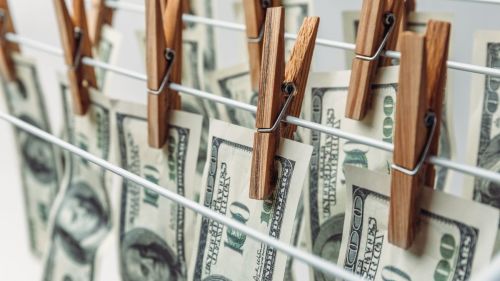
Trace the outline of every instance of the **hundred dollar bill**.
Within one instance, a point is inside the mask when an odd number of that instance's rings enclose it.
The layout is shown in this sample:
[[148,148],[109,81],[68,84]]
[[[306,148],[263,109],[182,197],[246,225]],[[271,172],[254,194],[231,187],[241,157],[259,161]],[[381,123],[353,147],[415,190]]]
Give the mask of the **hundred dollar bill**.
[[[257,105],[258,93],[252,90],[249,69],[247,64],[244,64],[221,70],[214,72],[211,78],[211,89],[214,94],[239,101],[254,105]],[[255,114],[231,107],[220,104],[218,104],[219,110],[222,113],[219,119],[238,125],[250,128],[255,128]]]
[[[453,22],[453,14],[451,13],[418,12],[410,12],[407,22],[407,26],[408,30],[423,34],[426,30],[428,21],[431,20],[438,20],[450,22]],[[360,11],[344,11],[342,14],[343,22],[343,26],[344,38],[345,42],[355,43],[356,41],[360,18]],[[346,52],[346,66],[349,67],[352,65],[352,59],[354,58],[354,54],[350,52]]]
[[[100,40],[98,48],[94,52],[96,59],[102,62],[114,64],[117,60],[121,42],[121,34],[111,27],[112,26],[105,25],[102,28],[101,40]],[[107,77],[112,75],[112,73],[108,73],[108,71],[102,68],[95,68],[96,78],[99,89],[102,89],[102,93],[107,93],[107,83],[110,79]]]
[[[183,32],[182,73],[182,83],[184,86],[191,87],[195,89],[203,89],[204,84],[203,65],[203,43],[199,38],[199,34],[196,30],[188,29]],[[199,98],[187,95],[183,95],[181,100],[182,104],[182,109],[188,112],[199,114],[204,117],[203,124],[203,128],[208,128],[208,118],[220,118],[219,108],[214,104]],[[196,167],[198,179],[202,175],[206,157],[206,145],[208,133],[206,129],[202,131],[202,140],[200,146],[200,151]],[[146,40],[146,33],[143,31],[137,31],[136,33],[142,54],[145,58],[146,53],[145,52],[146,48],[145,44]]]
[[[47,246],[49,226],[48,221],[51,208],[59,188],[62,172],[58,160],[58,151],[54,146],[35,136],[16,128],[15,132],[20,158],[20,172],[22,181],[29,233],[30,245],[31,249],[36,256],[42,257]],[[17,76],[17,80],[13,82],[2,81],[2,89],[10,114],[42,130],[50,132],[51,130],[42,90],[39,80],[35,61],[14,53],[13,57]]]
[[[316,131],[310,131],[310,144],[314,147],[309,172],[309,180],[305,195],[306,214],[309,234],[309,247],[313,253],[319,255],[328,250],[332,256],[338,256],[338,248],[330,248],[330,240],[337,239],[342,236],[342,225],[345,209],[346,178],[344,172],[344,165],[349,164],[389,173],[390,162],[392,161],[392,154],[375,148],[350,141]],[[392,143],[399,66],[379,68],[372,90],[372,107],[362,121],[357,121],[345,118],[345,107],[349,83],[350,71],[345,71],[330,73],[311,73],[306,90],[305,111],[306,119],[330,127],[358,135],[370,137],[380,141]]]
[[[310,146],[287,140],[281,140],[280,149],[275,159],[275,165],[277,173],[276,189],[269,199],[262,201],[249,199],[250,164],[251,166],[253,130],[248,129],[216,120],[211,120],[210,129],[208,158],[202,182],[203,189],[201,203],[216,212],[238,221],[254,229],[287,243],[291,243],[293,226],[302,186],[311,154]],[[199,216],[196,225],[196,238],[188,280],[284,280],[287,257],[269,246],[251,239],[241,232],[209,219]]]
[[[470,106],[469,137],[467,157],[469,163],[495,172],[500,173],[500,112],[499,103],[500,89],[500,78],[487,75],[483,75],[473,74],[472,79]],[[474,47],[473,64],[482,65],[492,68],[500,68],[500,32],[496,31],[480,31],[475,34]],[[464,196],[500,209],[500,184],[491,182],[485,179],[479,178],[466,177],[464,185]],[[500,236],[497,240],[496,251],[500,251]]]
[[498,210],[481,204],[442,193],[429,188],[423,188],[421,195],[421,210],[419,214],[419,223],[413,244],[407,251],[389,243],[388,238],[388,229],[391,176],[384,174],[380,174],[356,167],[350,166],[345,167],[347,179],[346,215],[342,240],[330,241],[331,247],[340,247],[338,265],[368,280],[469,280],[480,270],[489,263],[497,230],[495,224],[490,223],[499,219]]
[[[51,213],[51,226],[50,243],[45,259],[43,281],[60,280],[94,280],[99,249],[102,242],[108,234],[112,225],[112,212],[107,192],[111,185],[104,170],[93,164],[75,155],[71,155],[67,158],[65,179],[58,194]],[[60,84],[63,100],[68,141],[74,145],[102,159],[109,160],[111,139],[110,130],[110,103],[102,93],[91,90],[90,95],[90,107],[85,116],[78,116],[73,113],[70,93],[65,83]]]
[[[215,32],[214,27],[204,24],[195,23],[191,22],[186,22],[187,29],[184,31],[192,32],[197,34],[200,41],[203,45],[202,53],[203,58],[202,63],[202,69],[205,71],[211,71],[215,70],[217,66],[216,55],[216,49]],[[213,5],[212,1],[198,0],[186,0],[191,2],[191,9],[190,13],[194,15],[203,17],[212,18],[214,17]]]
[[[120,208],[120,263],[122,279],[126,281],[141,280],[186,280],[187,263],[189,259],[193,236],[193,214],[187,214],[185,208],[153,191],[149,190],[130,181],[123,180]],[[173,111],[169,118],[169,131],[167,143],[162,149],[149,148],[147,134],[147,108],[141,105],[120,103],[115,108],[115,114],[118,137],[120,161],[123,168],[165,188],[193,200],[194,195],[194,179],[202,122],[201,116],[179,111]]]

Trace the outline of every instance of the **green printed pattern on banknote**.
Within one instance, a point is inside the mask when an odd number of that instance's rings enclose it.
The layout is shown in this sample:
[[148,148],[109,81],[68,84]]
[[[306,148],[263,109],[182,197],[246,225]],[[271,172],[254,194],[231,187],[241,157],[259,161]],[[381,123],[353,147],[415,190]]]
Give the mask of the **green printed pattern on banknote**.
[[[106,25],[102,29],[101,39],[98,47],[95,51],[96,57],[101,62],[114,64],[117,58],[121,40],[120,34],[110,26]],[[95,71],[97,83],[99,89],[105,89],[102,91],[106,93],[107,78],[109,75],[108,71],[102,68],[96,68]]]
[[414,241],[409,249],[402,249],[389,243],[388,236],[390,176],[351,166],[346,168],[347,182],[346,213],[342,243],[338,263],[345,269],[370,280],[469,280],[474,272],[489,263],[497,227],[482,218],[487,217],[494,220],[498,219],[498,210],[474,202],[461,199],[427,188],[422,189],[422,209],[419,215],[420,221]]
[[[105,171],[97,166],[75,155],[71,155],[67,158],[66,169],[66,178],[60,190],[51,214],[52,228],[49,251],[46,256],[43,281],[58,280],[94,280],[97,255],[100,245],[111,229],[112,217],[110,204],[107,191],[111,184],[107,179]],[[69,99],[70,95],[67,86],[61,84],[67,133],[69,142],[76,146],[105,160],[109,159],[110,147],[110,106],[106,98],[99,92],[91,91],[91,100],[90,107],[85,116],[76,116],[72,111],[72,104]]]
[[[317,255],[325,255],[331,260],[337,259],[342,234],[342,225],[345,209],[345,178],[344,169],[345,165],[352,165],[382,171],[388,174],[391,158],[391,154],[384,151],[317,131],[311,131],[310,140],[313,147],[313,153],[309,170],[309,180],[306,195],[306,213],[309,224],[310,249]],[[372,89],[372,107],[363,121],[356,121],[345,118],[345,105],[347,98],[348,84],[350,72],[346,71],[329,74],[314,73],[310,75],[308,91],[310,97],[306,102],[306,114],[311,121],[322,124],[329,127],[391,143],[393,131],[398,72],[398,67],[387,67],[379,71]],[[315,272],[317,281],[322,279],[317,276]]]
[[[252,130],[228,124],[220,121],[211,120],[209,159],[206,166],[203,179],[202,204],[220,214],[228,217],[282,241],[290,243],[292,239],[292,230],[301,191],[301,187],[310,155],[310,147],[291,142],[282,142],[281,151],[276,158],[277,178],[276,189],[268,200],[262,201],[249,199],[249,186],[250,168],[252,153],[251,142]],[[197,236],[189,280],[283,280],[288,258],[265,244],[253,240],[241,232],[209,219],[199,217],[197,223]]]
[[[52,145],[37,137],[19,129],[15,129],[20,159],[20,170],[23,186],[31,249],[37,256],[41,257],[46,249],[49,236],[49,227],[48,223],[50,211],[60,185],[61,172],[57,163],[58,153]],[[14,55],[17,78],[16,82],[3,82],[2,85],[9,111],[14,116],[44,131],[50,132],[50,126],[45,105],[44,98],[34,62],[21,56]]]
[[[123,181],[120,211],[120,261],[123,280],[185,280],[189,253],[186,248],[187,244],[193,239],[185,225],[186,217],[185,208],[151,190],[142,187],[130,181]],[[130,105],[127,110],[118,109],[116,115],[120,155],[122,167],[152,182],[188,198],[193,199],[193,186],[192,181],[200,137],[201,123],[201,117],[182,112],[173,112],[170,117],[169,136],[163,149],[149,148],[146,133],[147,129],[146,108],[137,111],[138,105]]]

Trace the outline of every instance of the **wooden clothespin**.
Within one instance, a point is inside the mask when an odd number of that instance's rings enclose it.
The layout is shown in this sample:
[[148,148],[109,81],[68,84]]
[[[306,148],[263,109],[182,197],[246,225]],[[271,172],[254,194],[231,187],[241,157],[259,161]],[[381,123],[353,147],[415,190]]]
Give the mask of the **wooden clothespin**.
[[7,33],[15,33],[15,31],[9,7],[7,0],[0,0],[0,61],[0,70],[4,78],[8,81],[12,81],[16,80],[16,72],[12,54],[16,52],[19,53],[20,51],[19,45],[17,43],[9,42],[5,37]]
[[182,63],[182,0],[168,0],[164,13],[161,7],[163,0],[148,0],[146,8],[146,44],[147,48],[146,59],[148,82],[148,139],[150,147],[161,148],[165,144],[168,131],[168,111],[178,109],[181,107],[179,94],[168,87],[169,83],[181,83]]
[[90,37],[94,47],[98,47],[101,37],[103,25],[111,25],[113,20],[113,15],[114,11],[113,8],[106,6],[106,0],[93,0],[92,5],[90,28],[91,32]]
[[[451,32],[451,24],[447,22],[435,21],[428,21],[426,33],[426,48],[427,54],[426,58],[427,72],[427,101],[430,111],[435,113],[436,119],[436,131],[430,145],[429,155],[438,155],[440,130],[442,122],[443,109],[443,105],[445,98],[445,92],[447,77],[447,64]],[[426,176],[425,185],[433,188],[435,181],[435,170],[433,165],[428,164],[426,167]]]
[[409,248],[414,240],[419,210],[419,194],[425,181],[430,180],[432,187],[434,183],[434,173],[425,175],[432,167],[425,167],[424,162],[429,153],[436,153],[439,134],[439,128],[446,76],[446,62],[447,58],[450,27],[449,23],[437,22],[431,22],[426,37],[410,32],[404,32],[401,41],[401,59],[398,92],[396,107],[394,143],[389,224],[389,242],[403,248]]
[[404,6],[404,0],[364,0],[362,8],[355,51],[356,55],[353,62],[345,114],[347,118],[358,120],[362,120],[366,114],[367,109],[370,103],[369,95],[377,67],[388,63],[388,60],[379,60],[381,52],[385,49],[395,49],[397,45],[397,38],[399,34],[393,31],[397,29],[401,20]]
[[245,14],[246,26],[246,31],[248,43],[248,47],[251,81],[252,89],[256,92],[258,91],[259,87],[262,53],[263,34],[264,28],[264,22],[266,18],[266,12],[267,8],[272,7],[280,6],[280,0],[243,0]]
[[282,126],[281,122],[286,115],[298,116],[300,113],[314,48],[320,18],[307,16],[299,32],[297,40],[292,51],[290,60],[285,69],[284,46],[284,11],[282,7],[268,9],[265,22],[265,29],[263,41],[262,62],[256,120],[257,131],[254,136],[254,146],[252,160],[250,186],[250,198],[262,200],[268,197],[272,192],[273,181],[275,177],[274,160],[279,143],[280,137],[292,138],[296,127],[288,124]]
[[64,0],[54,0],[56,12],[65,59],[68,69],[69,84],[73,99],[74,112],[78,115],[85,115],[88,109],[90,101],[89,96],[89,87],[97,88],[95,72],[93,68],[82,63],[82,58],[87,57],[92,57],[92,49],[90,41],[84,4],[84,0],[73,0],[73,16],[70,16],[69,12]]

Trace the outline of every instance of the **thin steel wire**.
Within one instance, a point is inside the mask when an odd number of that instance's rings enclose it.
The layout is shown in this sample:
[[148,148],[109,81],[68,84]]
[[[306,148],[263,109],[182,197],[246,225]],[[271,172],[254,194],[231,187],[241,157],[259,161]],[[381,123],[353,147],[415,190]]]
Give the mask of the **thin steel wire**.
[[[339,129],[329,127],[313,122],[290,116],[286,116],[285,122],[309,129],[336,136],[357,143],[366,145],[393,153],[393,144],[346,132]],[[443,167],[473,176],[482,178],[500,184],[500,174],[474,166],[454,162],[447,159],[436,157],[428,157],[425,162],[435,165]],[[219,103],[251,112],[256,114],[256,107],[252,105],[199,90],[183,86],[183,85],[172,83],[168,86],[174,90],[186,94]],[[116,66],[105,63],[88,57],[84,57],[81,63],[100,68],[141,81],[147,81],[146,75]],[[26,46],[36,48],[58,56],[62,55],[62,51],[54,47],[16,35],[11,37],[9,33],[7,39],[13,42],[17,42]]]
[[[214,19],[187,14],[183,14],[182,19],[186,22],[203,24],[215,27],[244,32],[246,29],[245,25]],[[447,63],[447,67],[455,70],[500,77],[500,69],[498,69],[481,66],[448,60]],[[113,8],[118,9],[141,13],[145,11],[144,6],[139,4],[126,3],[121,1],[107,1],[106,5]],[[315,41],[317,45],[341,49],[350,51],[354,51],[355,47],[355,44],[319,38]],[[385,51],[381,53],[381,55],[389,58],[400,59],[400,53],[395,51]],[[297,40],[297,34],[285,33],[285,39],[293,40]],[[500,2],[484,0],[482,1],[474,0],[478,2],[486,2],[499,4]]]
[[164,197],[196,212],[203,216],[221,223],[227,226],[238,230],[252,238],[268,245],[329,275],[341,278],[346,280],[361,281],[361,278],[345,270],[339,266],[323,259],[278,240],[225,216],[169,190],[168,188],[162,187],[145,179],[81,149],[19,119],[11,115],[0,111],[0,118],[17,127],[44,140],[60,147],[80,157],[133,182],[153,191]]

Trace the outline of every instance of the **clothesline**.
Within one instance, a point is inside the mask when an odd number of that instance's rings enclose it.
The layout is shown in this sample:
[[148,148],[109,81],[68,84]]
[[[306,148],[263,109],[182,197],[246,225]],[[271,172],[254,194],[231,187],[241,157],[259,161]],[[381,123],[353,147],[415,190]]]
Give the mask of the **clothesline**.
[[[294,125],[332,135],[358,143],[366,145],[392,153],[394,148],[393,144],[346,132],[336,128],[329,127],[313,122],[290,116],[287,116],[284,121]],[[500,174],[495,172],[478,167],[456,162],[444,158],[431,156],[426,159],[427,163],[443,167],[500,184]],[[256,113],[256,106],[252,105],[199,90],[187,87],[179,84],[172,83],[168,86],[174,90],[186,94],[247,111]],[[92,58],[84,57],[82,63],[109,71],[141,81],[147,81],[146,75],[133,71],[102,62]],[[62,50],[58,48],[21,36],[17,34],[8,33],[5,38],[12,42],[16,42],[25,46],[34,48],[59,57],[62,57]]]

